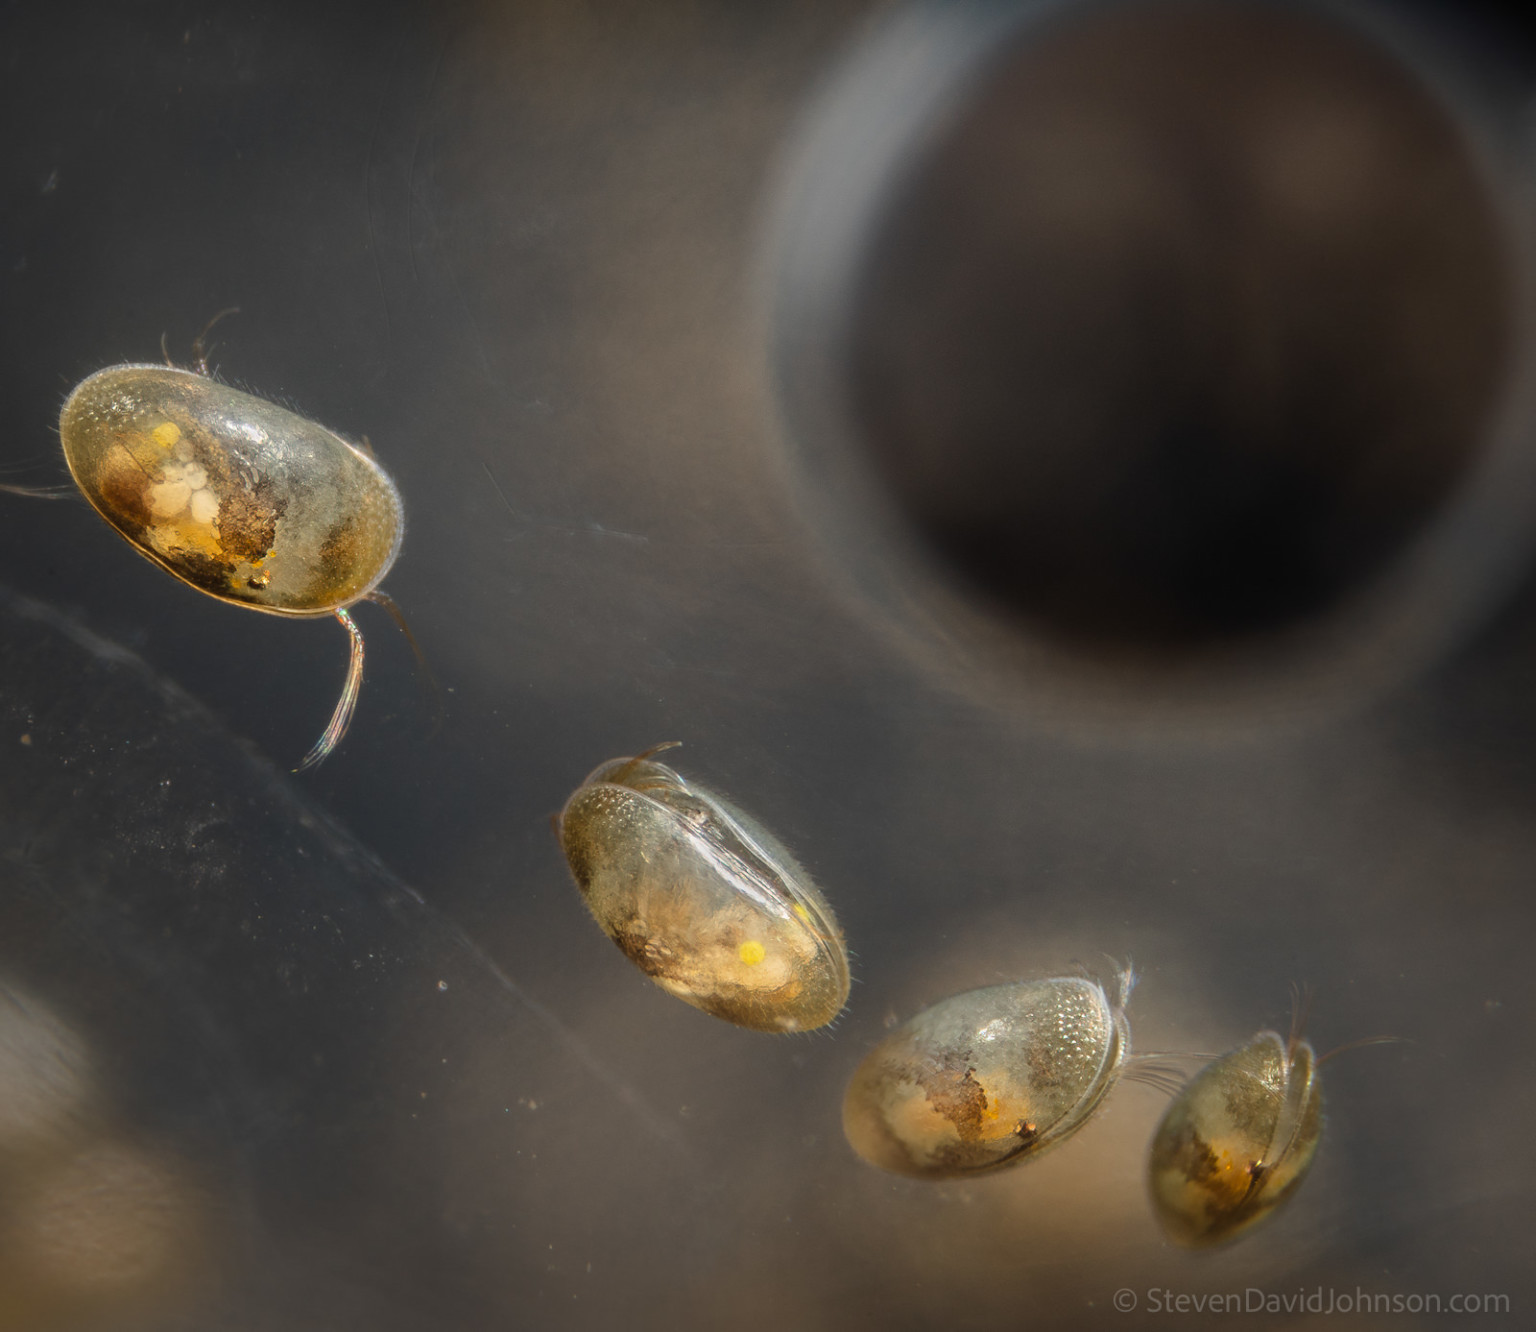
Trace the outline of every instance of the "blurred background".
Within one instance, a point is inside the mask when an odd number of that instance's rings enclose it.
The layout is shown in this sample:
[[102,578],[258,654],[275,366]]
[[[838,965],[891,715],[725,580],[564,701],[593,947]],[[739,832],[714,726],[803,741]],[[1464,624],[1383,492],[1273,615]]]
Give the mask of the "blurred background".
[[[346,664],[338,627],[257,615],[196,595],[132,553],[80,499],[0,501],[0,1328],[984,1328],[1166,1325],[1150,1292],[1508,1297],[1511,1325],[1532,1305],[1536,820],[1536,374],[1532,139],[1536,26],[1511,6],[1159,0],[903,6],[856,1],[30,5],[0,7],[2,482],[67,483],[55,426],[68,389],[102,365],[190,355],[212,314],[218,374],[373,446],[406,499],[406,545],[388,581],[446,692],[443,725],[388,617],[363,606],[369,673],[352,733],[321,769],[289,775],[328,717]],[[887,1027],[949,993],[1011,979],[1112,970],[1128,957],[1141,975],[1129,1012],[1136,1049],[1214,1052],[1290,1019],[1290,986],[1311,985],[1316,1046],[1398,1035],[1324,1067],[1327,1127],[1313,1176],[1274,1222],[1225,1251],[1190,1255],[1163,1241],[1144,1194],[1145,1148],[1167,1098],[1128,1081],[1070,1144],[1012,1173],[942,1186],[880,1175],[853,1156],[839,1129],[843,1084]],[[665,996],[603,939],[569,881],[549,820],[595,764],[674,739],[678,769],[726,792],[792,847],[837,909],[855,959],[853,1000],[833,1030],[779,1039],[729,1028]]]

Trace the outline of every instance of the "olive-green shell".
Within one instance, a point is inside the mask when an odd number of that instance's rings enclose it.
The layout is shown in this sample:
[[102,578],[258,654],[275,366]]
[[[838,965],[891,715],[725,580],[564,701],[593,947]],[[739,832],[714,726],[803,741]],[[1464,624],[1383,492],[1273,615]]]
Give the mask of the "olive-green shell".
[[337,434],[282,407],[190,371],[156,365],[121,365],[98,371],[72,391],[61,413],[59,433],[74,481],[99,514],[146,557],[179,579],[215,597],[277,614],[308,616],[328,614],[368,594],[395,561],[402,532],[401,502],[392,481],[370,457]]

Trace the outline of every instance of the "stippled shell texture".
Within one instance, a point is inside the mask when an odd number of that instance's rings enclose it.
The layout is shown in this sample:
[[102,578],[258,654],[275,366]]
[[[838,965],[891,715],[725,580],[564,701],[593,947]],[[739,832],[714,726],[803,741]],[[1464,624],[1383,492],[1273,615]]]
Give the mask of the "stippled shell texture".
[[1130,1046],[1125,1018],[1100,985],[1082,978],[1056,978],[989,987],[952,996],[925,1010],[886,1037],[859,1065],[845,1093],[843,1120],[848,1141],[867,1162],[892,1172],[925,1177],[963,1176],[1016,1163],[1063,1139],[1088,1121],[1114,1083]]
[[1312,1047],[1305,1040],[1290,1043],[1273,1031],[1264,1031],[1205,1067],[1177,1096],[1165,1114],[1154,1137],[1149,1156],[1149,1186],[1156,1214],[1169,1237],[1189,1247],[1207,1246],[1232,1240],[1268,1216],[1295,1191],[1311,1166],[1322,1130],[1321,1094]]
[[61,413],[60,432],[67,463],[81,491],[104,519],[150,560],[183,581],[215,597],[273,613],[302,616],[327,614],[372,591],[394,561],[402,532],[401,504],[392,481],[370,457],[330,430],[271,403],[190,371],[154,365],[121,365],[92,374],[71,393]]
[[831,908],[803,870],[771,837],[717,796],[683,779],[671,768],[643,757],[613,760],[593,772],[567,803],[559,822],[560,840],[579,888],[596,921],[634,963],[663,989],[708,1013],[744,1027],[773,1032],[808,1030],[831,1022],[846,1002],[850,981],[846,947]]

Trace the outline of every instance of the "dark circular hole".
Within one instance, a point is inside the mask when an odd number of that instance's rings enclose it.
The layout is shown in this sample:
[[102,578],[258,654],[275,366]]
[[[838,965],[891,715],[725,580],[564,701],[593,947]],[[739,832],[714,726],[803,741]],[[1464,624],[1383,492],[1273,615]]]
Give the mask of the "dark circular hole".
[[1511,281],[1496,211],[1458,124],[1425,82],[1373,40],[1317,13],[1222,1],[1065,12],[996,55],[905,174],[872,233],[855,285],[845,344],[856,432],[900,509],[944,564],[1006,614],[1067,641],[1174,656],[1289,628],[1326,613],[1399,554],[1465,475],[1492,420],[1512,345]]

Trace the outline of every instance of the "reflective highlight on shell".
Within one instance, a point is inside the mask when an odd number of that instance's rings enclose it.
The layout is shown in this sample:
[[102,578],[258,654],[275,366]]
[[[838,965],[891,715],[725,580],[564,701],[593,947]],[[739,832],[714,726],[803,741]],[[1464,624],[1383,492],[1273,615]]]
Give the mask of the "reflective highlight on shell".
[[1296,1037],[1288,1041],[1273,1031],[1264,1031],[1206,1066],[1179,1094],[1162,1119],[1150,1149],[1149,1186],[1157,1218],[1170,1238],[1188,1247],[1202,1247],[1230,1241],[1264,1219],[1294,1193],[1312,1164],[1322,1129],[1321,1095],[1312,1045]]
[[107,368],[88,377],[69,395],[60,417],[60,433],[66,460],[78,487],[99,514],[141,554],[181,581],[220,600],[274,614],[298,617],[335,616],[352,637],[352,658],[346,685],[330,725],[301,768],[323,759],[345,732],[361,681],[362,639],[345,608],[364,598],[387,601],[376,589],[398,554],[403,527],[400,497],[391,479],[371,457],[333,432],[272,403],[217,382],[207,375],[168,366],[130,364]]
[[868,1163],[895,1173],[932,1178],[963,1176],[1016,1164],[1065,1139],[1088,1122],[1114,1084],[1129,1053],[1130,1037],[1123,1009],[1132,979],[1126,972],[1114,1003],[1101,985],[1083,978],[1054,978],[989,987],[952,996],[928,1008],[886,1037],[858,1066],[845,1093],[842,1124],[851,1146]]
[[596,769],[573,794],[558,819],[558,834],[573,875],[594,918],[631,961],[667,992],[712,1015],[754,1030],[781,1032],[814,1029],[833,1020],[846,1002],[850,984],[847,952],[832,910],[806,874],[777,842],[723,800],[649,757],[614,759]]

